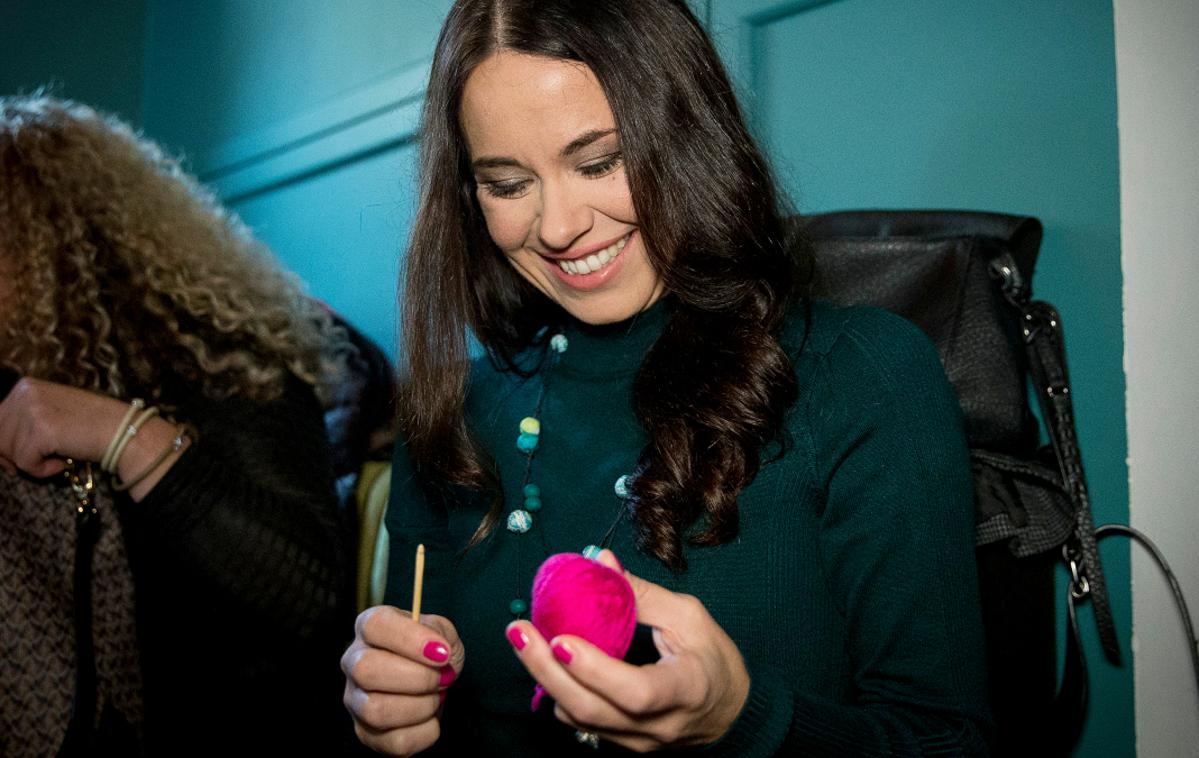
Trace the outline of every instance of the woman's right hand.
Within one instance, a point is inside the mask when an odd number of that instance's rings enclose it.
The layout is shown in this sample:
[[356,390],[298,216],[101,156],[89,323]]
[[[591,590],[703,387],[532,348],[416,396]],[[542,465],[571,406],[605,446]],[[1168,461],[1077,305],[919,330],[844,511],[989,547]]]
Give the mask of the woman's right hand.
[[357,617],[355,640],[342,657],[341,666],[347,678],[343,701],[353,718],[357,736],[362,743],[377,751],[400,756],[411,755],[431,747],[440,736],[440,707],[445,698],[445,690],[456,678],[464,663],[464,650],[453,623],[441,616],[422,614],[420,622],[413,621],[409,613],[390,606],[378,606],[366,610]]

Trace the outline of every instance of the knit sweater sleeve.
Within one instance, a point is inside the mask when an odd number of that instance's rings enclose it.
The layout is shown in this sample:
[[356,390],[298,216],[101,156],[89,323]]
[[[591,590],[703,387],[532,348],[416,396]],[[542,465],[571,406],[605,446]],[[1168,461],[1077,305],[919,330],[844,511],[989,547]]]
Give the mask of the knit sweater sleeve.
[[205,602],[204,616],[234,620],[248,629],[259,629],[289,649],[327,628],[344,604],[350,587],[348,526],[337,502],[321,409],[311,389],[291,376],[282,397],[266,404],[235,397],[220,401],[200,400],[181,407],[178,416],[198,427],[198,437],[143,501],[125,507],[127,530],[137,542],[137,561],[148,584],[160,585],[162,573],[168,575],[172,595]]
[[981,619],[973,546],[973,493],[959,408],[932,345],[912,324],[879,310],[855,309],[829,346],[809,361],[810,371],[799,373],[809,399],[796,410],[793,428],[797,454],[806,451],[823,508],[820,518],[821,569],[846,625],[845,651],[851,663],[850,702],[834,701],[768,669],[751,670],[750,696],[735,725],[710,752],[725,755],[890,755],[913,756],[986,754],[983,732],[988,728]]

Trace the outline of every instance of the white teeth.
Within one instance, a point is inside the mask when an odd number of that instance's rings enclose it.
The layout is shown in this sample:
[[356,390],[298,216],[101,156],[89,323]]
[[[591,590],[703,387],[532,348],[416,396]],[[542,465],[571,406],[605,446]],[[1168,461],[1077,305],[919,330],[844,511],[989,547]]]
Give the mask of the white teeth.
[[564,272],[574,275],[583,275],[594,272],[608,265],[623,249],[627,243],[629,237],[628,235],[599,252],[580,259],[568,260],[560,260],[556,262]]

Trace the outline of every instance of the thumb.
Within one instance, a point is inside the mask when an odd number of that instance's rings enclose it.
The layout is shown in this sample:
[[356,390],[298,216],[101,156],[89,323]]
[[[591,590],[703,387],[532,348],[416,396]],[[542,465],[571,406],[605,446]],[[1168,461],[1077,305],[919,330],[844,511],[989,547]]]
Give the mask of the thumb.
[[451,651],[451,656],[448,663],[453,667],[455,671],[459,671],[463,668],[465,654],[464,647],[454,624],[446,617],[434,614],[423,614],[419,622],[434,629],[444,637],[449,644]]
[[662,586],[641,578],[623,569],[620,563],[612,551],[605,549],[597,556],[597,560],[603,565],[621,572],[633,589],[636,605],[637,621],[645,625],[655,627],[654,637],[660,648],[665,640],[661,640],[662,633],[674,626],[683,618],[687,617],[691,607],[699,604],[695,598],[670,591]]

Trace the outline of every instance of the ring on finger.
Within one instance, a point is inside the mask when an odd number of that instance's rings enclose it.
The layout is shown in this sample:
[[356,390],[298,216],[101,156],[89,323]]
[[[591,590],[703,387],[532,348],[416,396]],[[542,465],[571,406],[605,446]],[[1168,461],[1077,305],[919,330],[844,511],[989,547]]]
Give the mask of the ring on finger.
[[588,746],[593,749],[598,749],[599,745],[599,736],[596,732],[584,730],[577,730],[575,733],[575,739],[580,743]]

